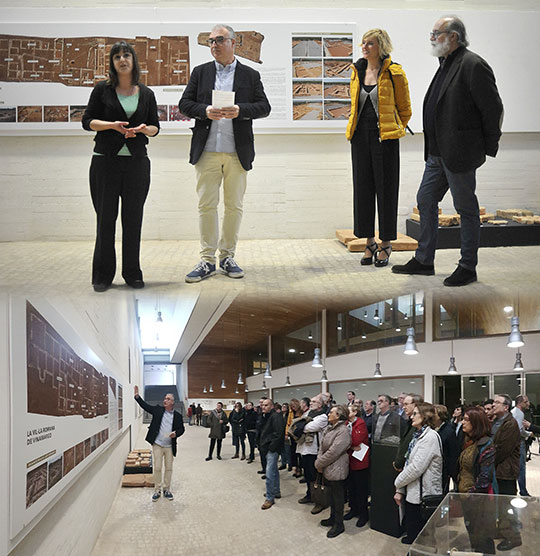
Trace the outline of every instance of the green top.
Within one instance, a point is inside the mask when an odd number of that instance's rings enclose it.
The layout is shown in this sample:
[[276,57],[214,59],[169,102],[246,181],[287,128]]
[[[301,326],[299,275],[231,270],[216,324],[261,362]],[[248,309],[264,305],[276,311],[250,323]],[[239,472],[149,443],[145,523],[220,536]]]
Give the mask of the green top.
[[[139,99],[139,92],[135,93],[135,94],[127,96],[116,93],[119,101],[126,114],[127,118],[129,118],[133,115],[137,108]],[[119,156],[131,156],[131,153],[128,148],[126,144],[124,144],[117,154]],[[97,155],[100,155],[100,153],[93,153]]]

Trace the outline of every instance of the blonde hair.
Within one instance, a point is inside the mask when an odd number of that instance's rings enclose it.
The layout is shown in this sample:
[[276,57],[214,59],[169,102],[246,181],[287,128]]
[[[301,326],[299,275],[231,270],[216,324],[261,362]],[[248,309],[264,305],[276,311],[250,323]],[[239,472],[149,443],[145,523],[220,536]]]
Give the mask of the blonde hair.
[[385,30],[376,28],[365,32],[362,38],[362,42],[367,39],[372,38],[376,38],[379,48],[379,54],[381,59],[386,57],[392,52],[393,48],[391,40],[388,34]]

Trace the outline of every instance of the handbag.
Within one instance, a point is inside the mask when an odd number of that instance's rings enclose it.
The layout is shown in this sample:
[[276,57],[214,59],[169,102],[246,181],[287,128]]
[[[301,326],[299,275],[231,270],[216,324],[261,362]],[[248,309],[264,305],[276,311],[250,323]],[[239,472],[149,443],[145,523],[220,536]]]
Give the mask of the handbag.
[[325,484],[324,478],[322,473],[317,473],[316,481],[312,484],[311,493],[311,500],[318,506],[324,509],[330,506],[331,502],[331,491],[329,486]]
[[225,425],[222,425],[222,428],[223,434],[227,434],[230,430],[230,427],[231,426],[223,424]]

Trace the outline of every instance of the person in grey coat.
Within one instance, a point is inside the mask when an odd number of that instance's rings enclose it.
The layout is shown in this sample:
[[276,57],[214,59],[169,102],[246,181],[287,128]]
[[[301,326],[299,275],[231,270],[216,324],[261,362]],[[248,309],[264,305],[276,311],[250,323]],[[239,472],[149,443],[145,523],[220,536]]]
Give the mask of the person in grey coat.
[[207,427],[211,429],[209,434],[210,442],[209,453],[206,461],[212,460],[213,452],[217,442],[217,459],[221,461],[221,453],[222,441],[225,437],[226,433],[225,428],[228,422],[227,416],[223,410],[223,406],[222,402],[217,402],[216,409],[212,410],[207,419]]
[[394,498],[398,506],[405,502],[405,519],[406,535],[401,542],[405,544],[412,544],[425,524],[421,514],[421,505],[422,497],[430,495],[441,495],[443,491],[442,486],[442,472],[443,464],[441,439],[438,434],[432,427],[435,411],[434,406],[429,403],[418,403],[411,416],[413,426],[416,430],[411,441],[406,455],[404,468],[395,480],[396,493]]
[[328,415],[328,426],[323,434],[315,466],[318,472],[324,474],[325,484],[330,489],[330,502],[331,512],[330,517],[321,521],[321,525],[332,527],[327,533],[327,538],[333,538],[344,532],[343,513],[344,513],[345,483],[349,473],[349,457],[347,452],[351,443],[351,436],[347,426],[349,411],[347,406],[343,405],[333,406]]

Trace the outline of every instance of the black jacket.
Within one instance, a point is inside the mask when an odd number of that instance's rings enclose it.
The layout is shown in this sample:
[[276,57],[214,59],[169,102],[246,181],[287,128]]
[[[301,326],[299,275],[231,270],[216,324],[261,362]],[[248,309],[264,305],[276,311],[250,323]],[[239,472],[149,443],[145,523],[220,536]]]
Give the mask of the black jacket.
[[445,493],[448,492],[449,478],[451,478],[455,481],[457,480],[458,470],[458,458],[461,451],[458,438],[455,433],[455,430],[450,421],[445,421],[439,428],[438,432],[442,442],[443,450],[443,468],[442,472],[443,480],[443,489]]
[[416,429],[412,425],[411,419],[406,420],[400,417],[401,421],[400,431],[401,437],[400,442],[397,453],[395,458],[394,465],[396,470],[403,470],[405,463],[405,457],[407,453],[409,445],[412,439],[412,437]]
[[285,426],[281,414],[275,412],[273,409],[269,414],[263,414],[262,426],[259,438],[259,449],[261,453],[265,454],[269,452],[274,452],[281,453],[284,448],[284,436]]
[[[163,415],[165,411],[165,407],[158,405],[151,405],[147,403],[139,396],[135,397],[135,399],[138,404],[146,411],[152,415],[152,419],[147,432],[146,441],[153,445],[159,433],[160,428]],[[174,411],[172,431],[176,433],[176,437],[171,439],[172,450],[173,456],[176,456],[177,450],[177,438],[184,434],[185,430],[182,417],[177,411]]]
[[[476,169],[485,162],[486,154],[493,157],[497,154],[499,141],[501,134],[501,123],[503,111],[503,105],[497,89],[495,78],[492,69],[481,57],[464,47],[461,47],[453,53],[454,58],[438,94],[435,117],[436,138],[443,161],[452,172],[466,172]],[[426,161],[429,153],[428,134],[424,133]],[[424,117],[425,115],[426,103],[434,83],[434,77],[424,100]]]
[[254,409],[250,409],[252,410],[246,410],[245,413],[245,430],[248,431],[255,431],[257,428],[257,424],[258,414],[256,410]]
[[241,436],[245,434],[246,431],[245,426],[245,411],[243,408],[238,413],[234,409],[230,412],[229,417],[229,423],[232,429],[232,434]]
[[[139,99],[137,108],[134,114],[128,119],[119,101],[114,87],[110,85],[105,81],[101,81],[94,87],[82,118],[82,125],[85,130],[91,131],[90,122],[95,119],[109,121],[129,121],[128,127],[135,127],[143,123],[147,125],[157,126],[159,134],[159,124],[156,101],[153,91],[143,84],[139,84]],[[146,146],[148,142],[148,136],[138,132],[134,138],[125,139],[123,135],[114,130],[97,131],[94,138],[95,144],[95,152],[108,156],[115,156],[122,147],[126,144],[132,156],[147,156]]]
[[[233,87],[235,93],[235,104],[239,106],[239,116],[232,120],[236,152],[242,167],[246,170],[250,170],[255,156],[252,123],[253,119],[266,117],[270,114],[271,108],[263,88],[259,72],[237,61],[234,78]],[[192,73],[188,84],[179,102],[179,109],[185,115],[196,119],[192,138],[189,163],[196,164],[203,152],[209,134],[212,121],[206,117],[206,107],[212,104],[212,92],[214,88],[216,72],[216,66],[214,61],[195,67]]]

